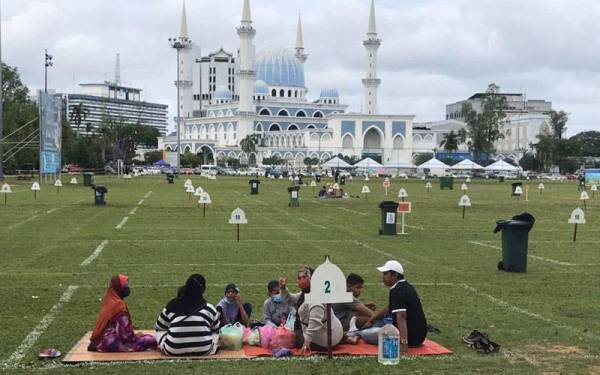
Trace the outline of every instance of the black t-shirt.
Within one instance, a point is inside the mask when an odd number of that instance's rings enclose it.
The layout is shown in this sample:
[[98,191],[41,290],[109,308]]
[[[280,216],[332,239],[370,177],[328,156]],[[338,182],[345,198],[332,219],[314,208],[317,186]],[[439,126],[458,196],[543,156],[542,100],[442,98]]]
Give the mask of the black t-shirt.
[[392,315],[394,324],[397,328],[396,312],[406,311],[407,321],[408,346],[418,346],[422,344],[426,337],[427,333],[427,325],[426,318],[420,300],[414,287],[406,281],[402,280],[395,285],[390,291],[389,296],[389,311]]

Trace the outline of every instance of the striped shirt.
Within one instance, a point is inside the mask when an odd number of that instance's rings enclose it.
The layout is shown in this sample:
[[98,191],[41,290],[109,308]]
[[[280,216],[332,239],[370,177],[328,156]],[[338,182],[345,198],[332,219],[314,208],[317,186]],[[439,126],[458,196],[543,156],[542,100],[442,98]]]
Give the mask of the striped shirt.
[[207,303],[205,306],[189,315],[179,315],[164,308],[156,322],[157,340],[159,346],[163,353],[172,356],[200,356],[209,355],[215,352],[216,344],[213,340],[213,334],[217,334],[220,323],[219,318],[219,314],[213,305]]

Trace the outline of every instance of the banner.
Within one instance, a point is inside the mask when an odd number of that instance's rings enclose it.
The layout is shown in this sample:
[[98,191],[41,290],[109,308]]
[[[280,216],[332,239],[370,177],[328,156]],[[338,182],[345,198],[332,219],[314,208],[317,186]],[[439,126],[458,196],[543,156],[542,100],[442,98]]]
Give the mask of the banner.
[[586,169],[585,172],[585,181],[586,185],[590,186],[593,185],[600,185],[600,169]]
[[61,119],[62,107],[62,100],[59,98],[40,91],[39,97],[40,113],[40,173],[45,174],[50,174],[59,173],[61,169],[62,123]]

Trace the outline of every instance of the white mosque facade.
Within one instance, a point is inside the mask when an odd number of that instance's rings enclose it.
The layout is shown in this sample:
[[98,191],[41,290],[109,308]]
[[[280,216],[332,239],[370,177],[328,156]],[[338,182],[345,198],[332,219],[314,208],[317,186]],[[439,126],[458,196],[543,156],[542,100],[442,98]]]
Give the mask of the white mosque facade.
[[[325,161],[338,154],[359,157],[370,156],[379,159],[384,166],[397,167],[410,167],[413,151],[413,115],[386,115],[378,113],[378,87],[381,82],[377,75],[377,51],[381,43],[376,28],[374,1],[371,2],[367,37],[363,43],[367,53],[366,76],[362,81],[364,89],[364,113],[346,113],[347,106],[342,103],[340,94],[336,88],[322,88],[318,98],[310,100],[305,82],[304,63],[309,59],[304,49],[301,20],[298,21],[295,49],[277,48],[256,52],[252,41],[257,31],[253,26],[249,0],[244,0],[242,20],[237,30],[240,40],[239,52],[235,63],[232,55],[222,50],[201,59],[192,56],[192,47],[181,50],[179,62],[180,80],[175,82],[179,89],[181,107],[180,135],[181,152],[212,154],[213,161],[230,158],[240,159],[243,164],[261,163],[264,158],[279,157],[295,168],[303,166],[305,157],[316,158]],[[257,134],[259,138],[256,152],[247,155],[240,149],[240,141],[250,134]],[[171,135],[159,139],[159,149],[177,152],[177,137]],[[187,22],[184,7],[181,24],[180,39],[188,40]],[[216,78],[215,60],[223,62],[227,78]],[[205,65],[194,80],[194,61]]]

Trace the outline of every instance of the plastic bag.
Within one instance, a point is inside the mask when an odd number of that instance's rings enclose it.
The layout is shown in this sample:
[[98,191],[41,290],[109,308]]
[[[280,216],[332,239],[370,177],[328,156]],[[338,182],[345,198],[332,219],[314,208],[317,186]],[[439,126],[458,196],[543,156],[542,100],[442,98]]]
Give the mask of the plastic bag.
[[230,324],[225,326],[220,329],[219,348],[226,350],[233,350],[237,351],[242,349],[242,340],[244,332],[243,327],[240,323],[237,323],[233,325]]
[[292,309],[285,322],[284,326],[289,330],[293,331],[294,329],[296,320],[296,316],[295,309]]
[[272,350],[283,349],[281,348],[287,349],[291,349],[295,347],[295,334],[293,330],[290,330],[285,327],[279,327],[275,329],[275,332],[269,344],[269,348]]
[[260,341],[260,328],[255,328],[257,329],[253,329],[247,339],[247,343],[252,346],[261,346]]
[[275,336],[275,332],[276,328],[272,326],[266,326],[260,327],[260,346],[264,348],[265,349],[269,349],[272,338]]
[[244,343],[248,343],[248,339],[252,332],[252,330],[251,329],[247,327],[243,327],[243,333],[242,342]]

